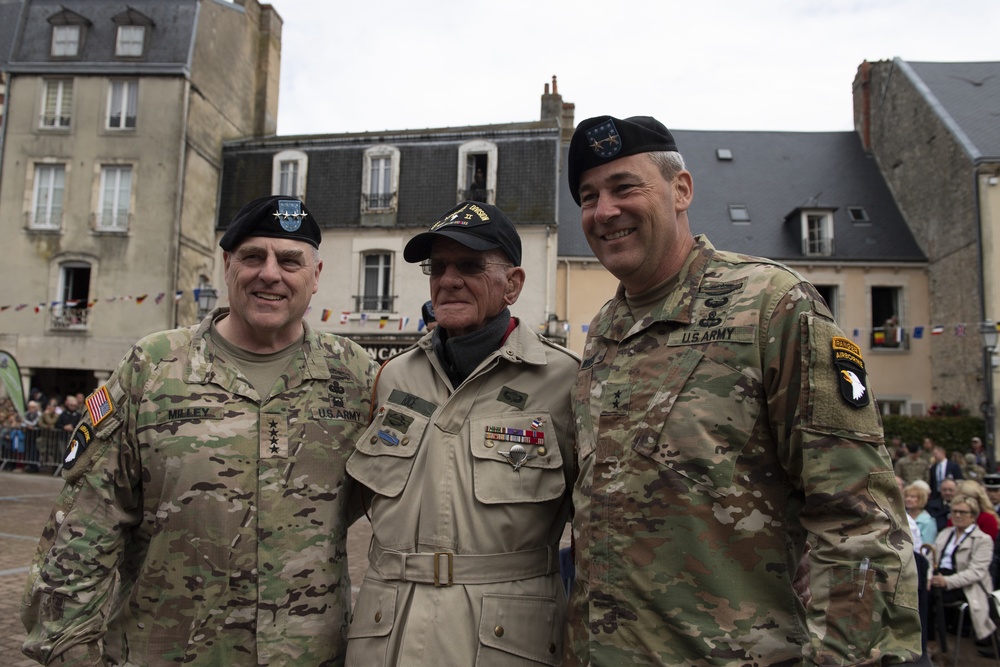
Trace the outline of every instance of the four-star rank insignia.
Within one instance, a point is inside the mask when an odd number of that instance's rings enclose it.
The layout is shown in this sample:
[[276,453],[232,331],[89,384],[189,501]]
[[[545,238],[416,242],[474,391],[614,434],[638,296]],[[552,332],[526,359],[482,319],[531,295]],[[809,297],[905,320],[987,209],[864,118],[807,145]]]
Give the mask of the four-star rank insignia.
[[260,439],[259,446],[259,454],[262,459],[277,458],[288,458],[287,418],[283,413],[277,412],[275,413],[261,413],[260,418],[259,435]]
[[866,383],[866,375],[860,347],[845,337],[833,337],[831,342],[834,367],[837,374],[837,380],[841,394],[848,404],[856,408],[867,406],[870,402],[870,397]]
[[278,200],[278,211],[272,215],[277,219],[284,230],[291,233],[297,231],[301,226],[303,220],[308,214],[303,212],[301,202],[297,200]]
[[586,131],[586,135],[589,146],[596,155],[602,158],[609,158],[617,155],[620,151],[622,146],[620,136],[612,120],[608,121]]

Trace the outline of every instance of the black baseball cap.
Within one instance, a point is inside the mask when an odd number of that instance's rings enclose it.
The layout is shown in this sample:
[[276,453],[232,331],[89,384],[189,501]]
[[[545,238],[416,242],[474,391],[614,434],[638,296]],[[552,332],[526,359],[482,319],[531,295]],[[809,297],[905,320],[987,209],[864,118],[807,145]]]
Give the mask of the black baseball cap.
[[219,244],[227,253],[237,247],[244,239],[252,236],[278,238],[287,238],[305,242],[317,248],[322,240],[319,226],[302,201],[288,196],[273,195],[255,199],[243,206],[229,225]]
[[450,238],[472,249],[482,251],[499,248],[506,254],[514,266],[520,266],[522,250],[520,238],[514,225],[506,215],[495,205],[479,202],[463,201],[432,225],[429,231],[414,236],[404,247],[404,258],[407,262],[416,263],[430,258],[433,241],[441,237]]
[[672,134],[660,121],[648,116],[636,116],[620,119],[605,115],[586,119],[578,124],[571,140],[568,157],[568,177],[570,191],[576,203],[580,205],[579,188],[581,175],[587,170],[624,157],[646,152],[673,151],[678,150]]

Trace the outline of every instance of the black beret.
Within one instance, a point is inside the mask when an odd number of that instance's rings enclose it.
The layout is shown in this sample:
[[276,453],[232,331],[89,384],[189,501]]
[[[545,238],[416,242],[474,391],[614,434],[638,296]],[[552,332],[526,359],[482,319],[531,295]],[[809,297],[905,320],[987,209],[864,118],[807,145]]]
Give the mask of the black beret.
[[578,124],[571,140],[568,157],[568,177],[570,191],[576,203],[580,205],[579,188],[580,178],[585,171],[620,158],[646,152],[677,151],[677,147],[669,130],[660,122],[650,116],[634,116],[623,120],[608,116],[599,116],[583,120]]
[[429,258],[433,241],[440,237],[450,238],[472,249],[483,251],[498,248],[502,250],[516,267],[521,265],[521,241],[514,225],[510,220],[498,207],[487,203],[464,201],[449,211],[427,231],[413,237],[404,248],[404,259],[411,263],[419,262]]
[[288,196],[274,195],[255,199],[243,206],[229,225],[219,244],[226,252],[233,251],[245,238],[254,237],[286,238],[306,242],[318,249],[321,239],[321,233],[318,223],[301,201]]

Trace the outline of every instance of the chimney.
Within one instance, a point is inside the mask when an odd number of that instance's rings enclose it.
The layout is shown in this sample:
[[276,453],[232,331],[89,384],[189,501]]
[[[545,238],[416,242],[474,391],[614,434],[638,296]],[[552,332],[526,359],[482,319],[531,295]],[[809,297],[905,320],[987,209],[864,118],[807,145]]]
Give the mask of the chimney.
[[865,151],[870,152],[872,148],[871,141],[871,62],[863,61],[859,67],[852,87],[853,91],[854,122],[855,130],[859,135]]
[[571,103],[564,103],[561,96],[558,92],[557,77],[552,75],[551,91],[548,83],[545,84],[541,102],[541,120],[556,118],[560,124],[562,141],[567,142],[571,140],[575,126],[574,122],[575,104]]

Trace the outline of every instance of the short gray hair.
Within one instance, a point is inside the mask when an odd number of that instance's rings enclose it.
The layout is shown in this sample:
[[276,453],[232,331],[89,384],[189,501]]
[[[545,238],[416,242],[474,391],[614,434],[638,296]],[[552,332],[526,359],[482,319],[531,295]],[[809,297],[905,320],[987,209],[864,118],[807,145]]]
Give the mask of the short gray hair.
[[655,151],[646,153],[660,171],[665,180],[670,181],[682,170],[686,169],[683,157],[679,152],[673,151]]

